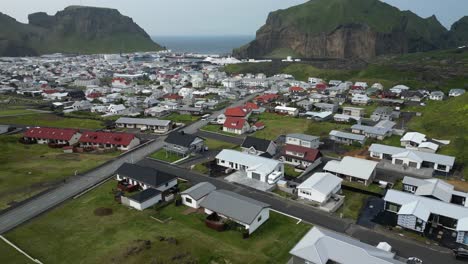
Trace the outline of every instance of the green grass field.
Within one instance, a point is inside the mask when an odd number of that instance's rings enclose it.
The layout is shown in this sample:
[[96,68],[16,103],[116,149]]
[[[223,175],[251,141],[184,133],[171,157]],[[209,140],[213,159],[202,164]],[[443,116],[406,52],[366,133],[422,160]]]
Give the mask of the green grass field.
[[167,162],[172,163],[185,157],[172,153],[167,151],[163,149],[161,149],[157,151],[150,155],[151,158]]
[[285,172],[284,170],[285,175],[291,177],[295,178],[301,175],[303,173],[299,172],[296,172],[294,166],[290,165],[284,165],[284,168]]
[[343,190],[343,195],[345,196],[345,200],[343,206],[335,213],[340,214],[342,213],[344,218],[348,218],[350,219],[357,220],[359,216],[359,214],[363,206],[365,206],[365,203],[366,199],[370,196],[363,194],[359,193],[345,190]]
[[8,203],[14,201],[20,201],[46,189],[49,184],[62,180],[78,171],[78,173],[83,173],[109,160],[119,154],[118,152],[106,154],[64,154],[62,150],[49,148],[47,145],[24,145],[18,142],[20,136],[17,135],[13,136],[0,136],[0,143],[2,147],[0,154],[0,209],[6,208]]
[[189,124],[196,121],[200,119],[201,118],[197,116],[187,115],[189,114],[182,115],[177,113],[173,113],[169,115],[161,118],[163,120],[170,120],[176,123],[180,123]]
[[[240,233],[236,231],[217,232],[206,227],[203,221],[206,215],[200,214],[183,215],[187,207],[170,205],[162,209],[157,215],[162,218],[173,217],[170,222],[163,224],[150,218],[156,214],[153,208],[142,212],[131,210],[115,202],[111,191],[116,185],[116,181],[111,181],[78,199],[73,200],[34,220],[6,234],[6,237],[34,257],[45,263],[186,263],[190,260],[194,263],[286,263],[289,258],[288,252],[311,227],[303,223],[297,224],[295,220],[272,212],[269,220],[248,239],[243,239]],[[0,247],[0,254],[6,263],[16,263],[22,260],[15,255],[3,253],[4,248]],[[96,216],[93,211],[98,208],[111,208],[113,213],[107,216]],[[172,244],[158,239],[159,236],[177,239],[177,244]],[[139,240],[150,240],[150,247],[144,247]]]
[[16,115],[34,114],[38,112],[22,108],[13,109],[9,108],[11,109],[0,109],[0,117],[2,117]]
[[51,114],[30,114],[32,115],[27,115],[7,117],[0,117],[0,124],[12,124],[34,126],[59,127],[62,128],[94,129],[98,129],[103,128],[102,122],[98,120],[87,119],[67,118],[61,117]]
[[211,138],[206,138],[205,141],[206,146],[210,149],[208,150],[214,150],[231,149],[237,147],[237,145],[231,143],[218,140],[210,139]]

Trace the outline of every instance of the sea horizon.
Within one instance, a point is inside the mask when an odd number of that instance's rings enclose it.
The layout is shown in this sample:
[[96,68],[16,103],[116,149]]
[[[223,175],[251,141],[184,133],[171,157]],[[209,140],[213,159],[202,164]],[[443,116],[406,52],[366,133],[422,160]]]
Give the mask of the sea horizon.
[[152,39],[159,44],[175,52],[187,52],[205,54],[212,54],[227,55],[231,54],[233,49],[240,47],[255,39],[255,35],[226,35],[222,36],[212,35],[202,35],[198,36],[190,35],[171,35],[163,36],[160,35],[156,36],[152,36]]

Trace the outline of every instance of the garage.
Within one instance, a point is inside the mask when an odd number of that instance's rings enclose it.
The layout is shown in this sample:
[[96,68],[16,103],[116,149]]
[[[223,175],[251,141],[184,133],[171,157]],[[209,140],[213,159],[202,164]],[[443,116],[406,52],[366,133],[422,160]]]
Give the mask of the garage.
[[400,165],[404,164],[403,163],[403,160],[396,159],[395,162],[395,164]]
[[416,168],[417,168],[418,164],[419,163],[413,162],[409,162],[409,167]]
[[252,179],[258,180],[261,181],[261,175],[257,173],[254,173],[253,171],[252,175]]

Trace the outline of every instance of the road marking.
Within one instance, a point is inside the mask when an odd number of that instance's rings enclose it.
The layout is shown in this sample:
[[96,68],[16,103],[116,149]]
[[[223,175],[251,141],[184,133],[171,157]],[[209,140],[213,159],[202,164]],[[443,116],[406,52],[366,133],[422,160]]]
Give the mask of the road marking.
[[1,239],[6,243],[12,247],[35,263],[44,264],[41,261],[32,257],[15,245],[4,237],[0,235],[0,239]]
[[275,212],[286,216],[297,220],[299,221],[295,224],[298,224],[302,222],[302,219],[283,212],[273,209],[270,208],[270,210]]

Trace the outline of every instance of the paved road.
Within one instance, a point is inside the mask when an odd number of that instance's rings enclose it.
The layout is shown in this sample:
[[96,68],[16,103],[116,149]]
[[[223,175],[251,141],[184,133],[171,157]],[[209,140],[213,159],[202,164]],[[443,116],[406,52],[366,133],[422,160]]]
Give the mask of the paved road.
[[[142,160],[147,156],[163,147],[165,136],[158,139],[131,151],[100,167],[81,176],[72,178],[68,181],[56,188],[27,202],[0,215],[0,234],[4,233],[50,209],[103,181],[111,177],[114,173],[123,163],[128,162],[132,163]],[[198,121],[183,129],[187,133],[194,134],[202,127],[206,125],[208,121]],[[231,105],[236,106],[241,105],[252,99],[256,95],[251,95]],[[213,116],[217,116],[225,111],[224,109],[213,113]]]
[[226,182],[218,178],[213,178],[184,169],[179,167],[148,159],[139,162],[140,165],[154,167],[164,171],[169,171],[180,177],[195,183],[206,181],[210,182],[218,188],[229,190],[269,204],[276,210],[298,217],[309,223],[320,226],[350,235],[368,244],[375,245],[384,241],[389,243],[399,255],[406,258],[415,256],[423,260],[425,264],[456,263],[465,263],[454,259],[450,251],[444,248],[433,248],[399,237],[393,233],[389,234],[365,228],[355,224],[349,220],[341,219],[337,217],[317,210],[309,206],[304,205],[278,197],[272,194],[255,190],[250,188]]

